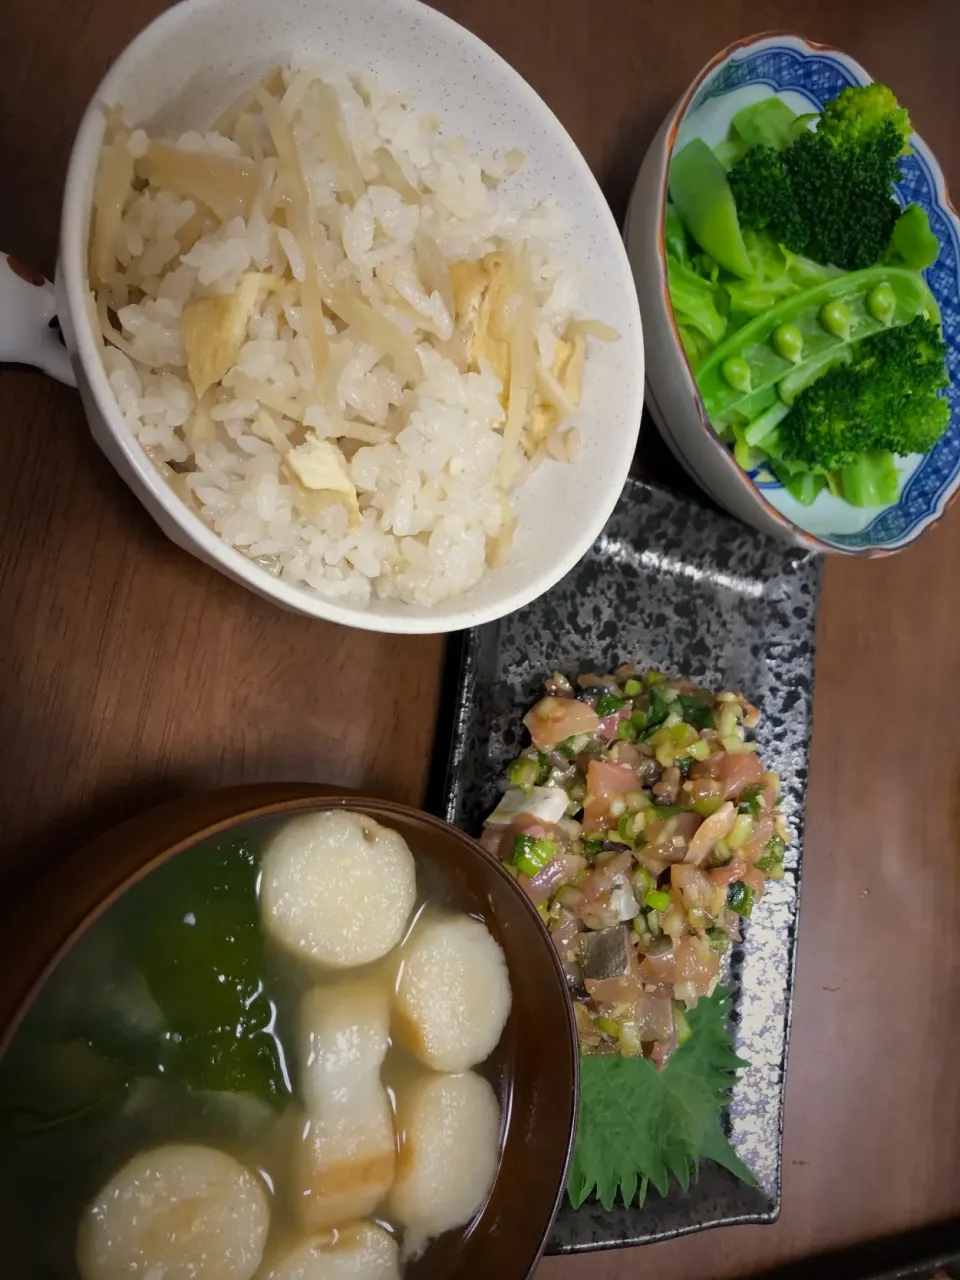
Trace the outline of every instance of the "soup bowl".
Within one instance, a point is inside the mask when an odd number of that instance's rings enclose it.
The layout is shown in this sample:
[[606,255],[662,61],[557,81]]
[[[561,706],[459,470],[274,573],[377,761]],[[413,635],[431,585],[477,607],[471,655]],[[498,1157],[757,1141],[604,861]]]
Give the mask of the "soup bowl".
[[[175,802],[135,818],[68,858],[11,911],[0,936],[0,957],[6,977],[0,997],[0,1069],[18,1043],[18,1034],[71,954],[109,910],[134,891],[151,912],[163,894],[150,894],[150,878],[161,869],[167,874],[179,858],[214,838],[229,838],[307,812],[336,810],[365,813],[405,837],[417,861],[418,885],[438,879],[458,909],[483,920],[505,955],[512,995],[511,1011],[496,1050],[478,1069],[492,1084],[501,1108],[500,1162],[488,1199],[468,1226],[439,1235],[403,1272],[413,1280],[439,1280],[446,1277],[531,1276],[563,1191],[574,1136],[578,1075],[578,1054],[572,1012],[559,960],[533,906],[502,866],[468,836],[441,820],[405,806],[328,787],[274,784],[235,788]],[[62,1274],[64,1250],[71,1256],[76,1227],[66,1223],[53,1271],[29,1271],[40,1264],[35,1255],[24,1256],[17,1274]],[[161,1138],[167,1142],[191,1140],[172,1131]],[[78,1203],[85,1203],[94,1187],[78,1192]],[[0,1143],[11,1141],[9,1128]]]

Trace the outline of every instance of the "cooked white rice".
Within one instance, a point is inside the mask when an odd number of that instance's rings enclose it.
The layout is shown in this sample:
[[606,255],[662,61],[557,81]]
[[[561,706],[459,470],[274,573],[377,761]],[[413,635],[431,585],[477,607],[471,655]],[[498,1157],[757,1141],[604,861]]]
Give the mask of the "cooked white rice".
[[[104,337],[103,362],[119,408],[130,429],[178,494],[229,544],[273,574],[327,597],[363,601],[374,595],[430,606],[475,584],[509,544],[514,519],[506,495],[542,461],[574,457],[578,436],[572,424],[580,375],[568,367],[574,344],[581,369],[589,326],[568,328],[580,297],[577,266],[557,253],[565,222],[552,204],[518,208],[500,185],[520,160],[516,153],[471,156],[463,139],[439,142],[434,120],[419,118],[406,98],[333,68],[321,72],[287,69],[266,83],[295,140],[307,203],[297,207],[294,172],[277,154],[269,119],[256,99],[230,112],[218,132],[184,134],[170,143],[179,151],[224,158],[255,176],[252,198],[230,217],[162,185],[162,174],[146,169],[152,140],[110,118],[96,195],[90,277]],[[184,310],[202,299],[234,295],[254,272],[267,276],[227,368],[199,402],[185,343]],[[488,266],[487,288],[504,260],[525,279],[529,344],[524,357],[521,331],[522,290],[508,297],[498,323],[514,325],[501,349],[509,352],[509,370],[498,372],[456,305],[451,268],[469,278],[469,263]],[[390,350],[390,339],[324,301],[322,334],[311,333],[308,290],[317,276],[330,288],[365,301],[415,348],[420,367]],[[292,450],[317,451],[317,440],[334,443],[343,469],[338,482],[311,481]],[[559,344],[563,345],[570,378],[564,385]],[[304,208],[313,230],[296,226]]]

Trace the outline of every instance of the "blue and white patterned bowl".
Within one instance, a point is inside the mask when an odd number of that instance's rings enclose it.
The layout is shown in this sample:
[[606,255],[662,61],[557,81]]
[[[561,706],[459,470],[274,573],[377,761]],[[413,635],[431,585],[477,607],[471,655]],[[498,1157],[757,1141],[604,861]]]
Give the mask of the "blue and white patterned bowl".
[[839,51],[783,32],[746,38],[721,52],[701,71],[659,131],[644,160],[628,211],[626,233],[627,247],[639,293],[647,353],[647,403],[665,439],[685,469],[721,506],[763,531],[821,551],[874,555],[901,550],[940,518],[960,485],[960,219],[950,202],[941,170],[929,149],[916,134],[912,139],[913,152],[901,160],[903,177],[896,194],[901,204],[916,203],[925,209],[942,248],[937,262],[924,274],[941,310],[952,385],[947,395],[951,408],[951,426],[929,455],[900,460],[902,481],[899,501],[887,507],[854,508],[824,491],[810,507],[801,506],[769,472],[745,473],[710,426],[677,333],[668,297],[663,222],[669,164],[674,149],[699,136],[711,146],[726,136],[732,115],[749,103],[777,92],[798,112],[819,110],[846,86],[870,83],[871,77],[856,61]]

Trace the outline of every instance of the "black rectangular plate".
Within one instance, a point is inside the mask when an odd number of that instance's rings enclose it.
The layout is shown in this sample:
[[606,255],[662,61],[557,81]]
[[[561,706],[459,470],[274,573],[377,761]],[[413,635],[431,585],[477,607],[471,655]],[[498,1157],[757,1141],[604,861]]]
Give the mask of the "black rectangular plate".
[[765,765],[782,775],[786,818],[794,834],[784,880],[769,886],[731,958],[729,979],[735,990],[731,1019],[737,1050],[750,1064],[737,1081],[728,1115],[730,1140],[758,1181],[751,1189],[717,1166],[706,1163],[687,1194],[676,1189],[665,1199],[651,1191],[643,1208],[605,1210],[591,1202],[574,1211],[566,1201],[558,1214],[547,1252],[568,1253],[650,1242],[717,1225],[772,1222],[779,1212],[782,1108],[793,977],[804,797],[807,769],[820,560],[811,553],[784,548],[697,501],[632,478],[603,533],[582,562],[547,594],[511,616],[466,633],[459,668],[443,808],[445,818],[475,835],[497,798],[496,780],[523,743],[521,720],[548,672],[608,671],[627,661],[687,676],[709,688],[742,690],[763,712],[757,737]]

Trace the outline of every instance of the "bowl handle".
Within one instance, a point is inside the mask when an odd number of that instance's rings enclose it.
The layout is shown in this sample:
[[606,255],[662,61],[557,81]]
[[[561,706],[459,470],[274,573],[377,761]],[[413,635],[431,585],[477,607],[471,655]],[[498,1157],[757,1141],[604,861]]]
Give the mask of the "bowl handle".
[[53,285],[38,272],[10,255],[0,252],[0,362],[25,363],[39,368],[66,385],[76,386],[76,378],[69,356],[60,338]]

